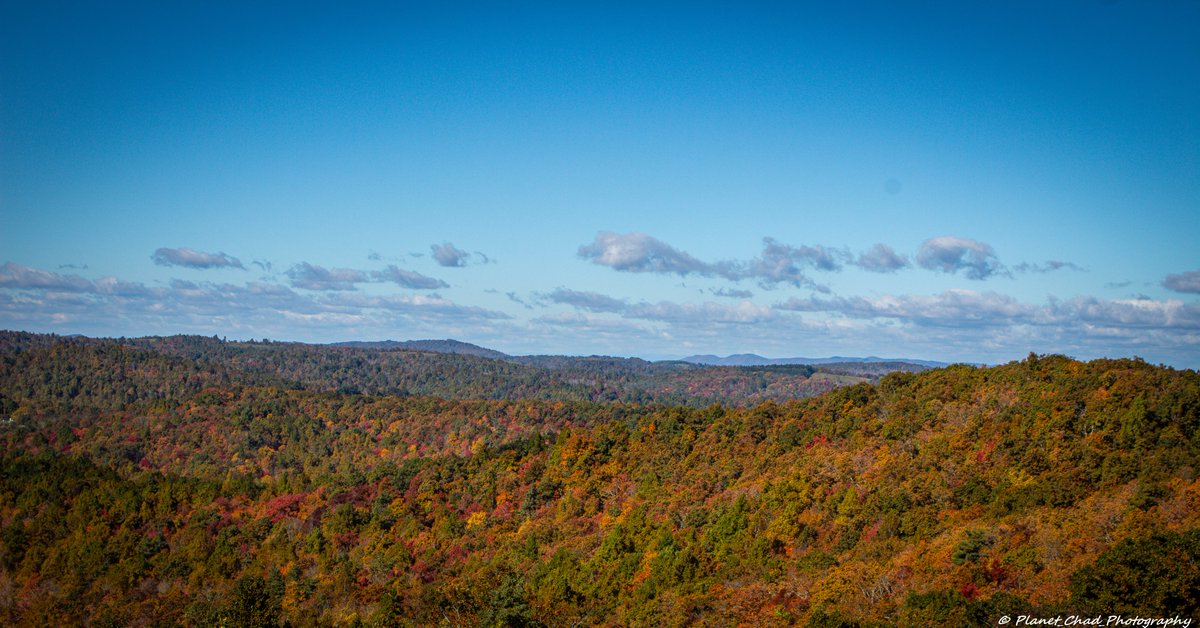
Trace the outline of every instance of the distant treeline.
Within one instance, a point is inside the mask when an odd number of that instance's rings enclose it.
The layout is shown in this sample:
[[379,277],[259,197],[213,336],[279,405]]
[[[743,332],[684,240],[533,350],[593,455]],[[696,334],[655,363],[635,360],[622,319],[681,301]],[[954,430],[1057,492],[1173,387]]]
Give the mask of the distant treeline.
[[716,403],[739,405],[810,396],[865,379],[838,368],[788,367],[709,367],[677,362],[648,362],[640,359],[552,356],[493,359],[469,355],[423,351],[267,342],[226,342],[213,337],[183,336],[124,339],[96,339],[0,331],[0,404],[24,400],[31,403],[111,409],[146,399],[180,400],[207,386],[272,386],[343,394],[433,396],[450,399],[530,399],[704,406]]

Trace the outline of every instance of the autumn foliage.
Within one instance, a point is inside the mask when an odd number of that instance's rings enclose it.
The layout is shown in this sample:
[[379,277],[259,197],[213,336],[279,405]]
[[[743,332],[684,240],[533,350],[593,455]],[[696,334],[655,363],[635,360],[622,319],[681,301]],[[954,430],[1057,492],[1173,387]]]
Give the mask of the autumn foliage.
[[1131,360],[1078,361],[1043,355],[993,368],[956,366],[845,386],[808,399],[697,407],[566,398],[462,398],[349,392],[269,381],[234,359],[194,358],[134,343],[97,350],[51,337],[29,336],[0,353],[0,624],[144,625],[574,625],[993,625],[1002,613],[1117,613],[1200,617],[1200,482],[1200,376]]

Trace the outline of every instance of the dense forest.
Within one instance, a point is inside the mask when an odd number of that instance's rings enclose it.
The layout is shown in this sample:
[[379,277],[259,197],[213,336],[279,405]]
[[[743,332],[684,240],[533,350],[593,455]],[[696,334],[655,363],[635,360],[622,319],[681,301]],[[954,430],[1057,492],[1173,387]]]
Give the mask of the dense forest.
[[182,336],[129,339],[94,339],[0,331],[0,396],[60,407],[115,408],[135,401],[151,399],[179,401],[209,386],[267,386],[344,394],[427,396],[461,400],[484,399],[618,402],[702,407],[716,403],[743,405],[817,395],[842,385],[874,380],[891,371],[924,369],[920,365],[902,363],[733,367],[695,365],[682,362],[649,362],[634,358],[543,356],[488,358],[474,355],[420,350],[270,342],[226,342],[214,337]]
[[[602,625],[994,625],[1001,613],[1200,617],[1200,375],[1130,360],[1075,361],[1061,356],[1038,356],[992,368],[958,366],[856,379],[806,367],[704,367],[600,358],[520,361],[385,349],[242,343],[190,337],[102,340],[5,333],[0,344],[0,623],[7,625],[352,625],[579,626]],[[828,383],[822,395],[800,384],[815,379]]]

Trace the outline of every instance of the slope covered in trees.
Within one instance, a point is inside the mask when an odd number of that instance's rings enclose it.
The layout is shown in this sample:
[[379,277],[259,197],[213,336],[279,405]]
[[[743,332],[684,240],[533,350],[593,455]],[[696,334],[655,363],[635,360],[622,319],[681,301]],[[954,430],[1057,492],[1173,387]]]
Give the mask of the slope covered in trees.
[[74,403],[66,390],[88,352],[52,342],[64,363],[39,385],[36,404],[12,395],[31,378],[8,367],[3,380],[9,419],[0,425],[0,621],[8,625],[80,624],[303,625],[319,624],[420,625],[835,625],[993,625],[1000,613],[1129,613],[1200,617],[1200,434],[1200,376],[1128,360],[1080,362],[1050,355],[992,368],[952,367],[839,388],[817,398],[745,407],[675,407],[560,400],[465,400],[349,394],[262,382],[204,359],[172,361],[168,351],[106,346],[101,365],[123,364],[125,389],[95,389],[96,404]]
[[142,399],[169,399],[178,401],[206,386],[269,386],[345,394],[432,396],[451,399],[602,401],[702,406],[717,402],[736,405],[811,396],[874,376],[802,366],[734,368],[697,366],[678,362],[649,362],[638,359],[550,356],[493,359],[472,355],[387,348],[316,345],[268,342],[226,342],[216,338],[183,336],[124,339],[67,338],[15,332],[0,332],[0,404],[21,402],[59,407],[115,408]]

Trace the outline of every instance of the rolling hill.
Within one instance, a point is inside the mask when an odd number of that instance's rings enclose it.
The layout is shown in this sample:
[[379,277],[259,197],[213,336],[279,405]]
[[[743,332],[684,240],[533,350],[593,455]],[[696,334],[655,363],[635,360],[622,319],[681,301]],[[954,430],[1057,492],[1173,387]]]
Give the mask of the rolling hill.
[[[687,406],[519,396],[487,399],[338,391],[349,382],[374,385],[366,375],[427,352],[234,344],[188,337],[103,341],[9,334],[0,355],[0,621],[8,625],[82,624],[119,625],[654,625],[993,625],[1000,615],[1200,617],[1200,375],[1129,360],[1079,361],[1044,355],[990,368],[959,365],[838,386],[818,396],[735,406]],[[488,364],[497,382],[517,392],[528,373],[553,369],[466,356],[443,356],[438,377]],[[679,373],[735,371],[675,365]],[[668,369],[668,365],[626,364],[626,369]],[[598,372],[617,368],[596,358]]]

